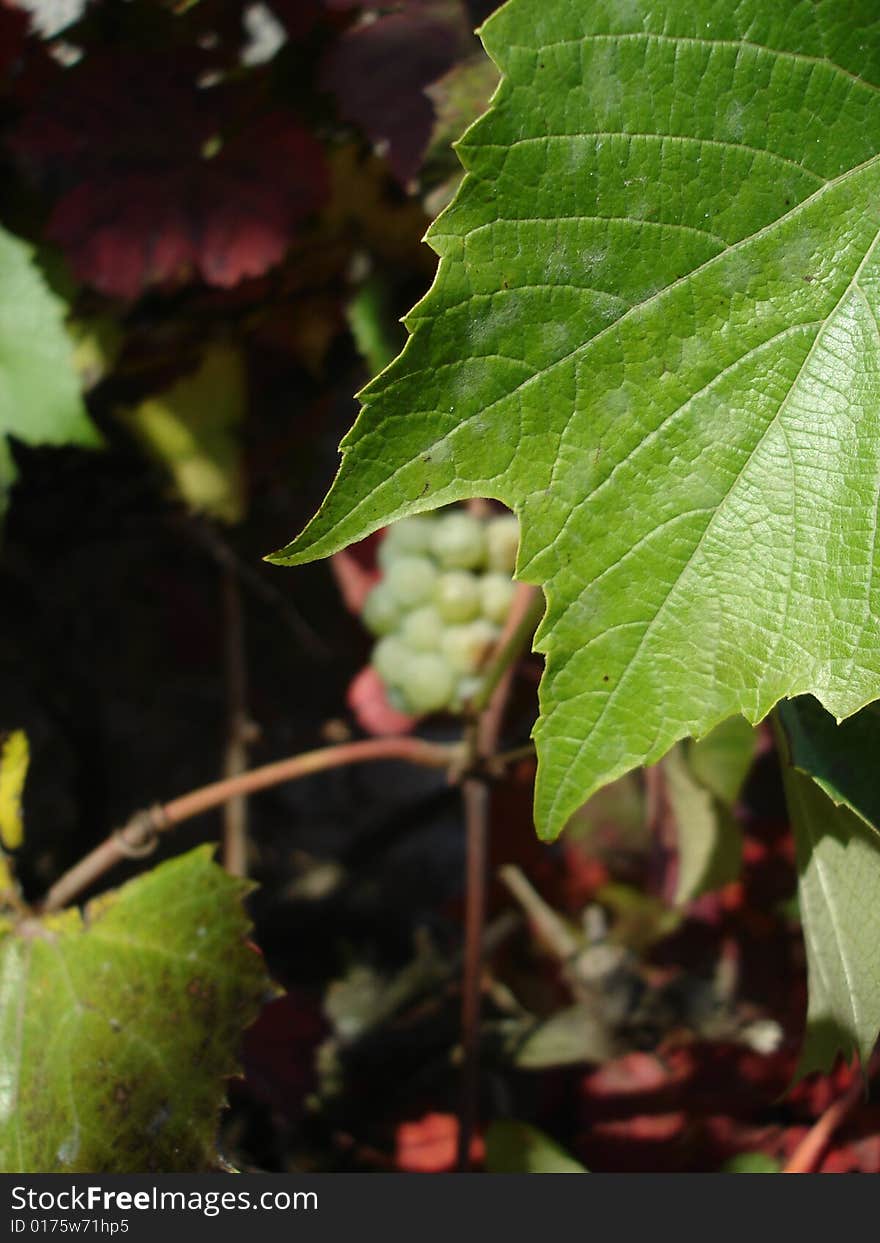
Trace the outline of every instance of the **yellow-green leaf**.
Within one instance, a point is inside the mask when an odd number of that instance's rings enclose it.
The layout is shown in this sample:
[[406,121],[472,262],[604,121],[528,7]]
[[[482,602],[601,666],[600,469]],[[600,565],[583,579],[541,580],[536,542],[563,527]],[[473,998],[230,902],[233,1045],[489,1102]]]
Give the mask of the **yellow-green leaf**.
[[232,346],[213,344],[206,349],[199,367],[163,393],[150,397],[132,409],[119,414],[151,454],[167,468],[177,493],[192,509],[233,524],[243,517],[245,506],[245,485],[242,459],[241,428],[246,406],[246,378],[242,355]]
[[27,737],[23,731],[14,731],[0,736],[0,844],[4,850],[15,850],[21,846],[23,838],[22,796],[29,762],[29,749]]

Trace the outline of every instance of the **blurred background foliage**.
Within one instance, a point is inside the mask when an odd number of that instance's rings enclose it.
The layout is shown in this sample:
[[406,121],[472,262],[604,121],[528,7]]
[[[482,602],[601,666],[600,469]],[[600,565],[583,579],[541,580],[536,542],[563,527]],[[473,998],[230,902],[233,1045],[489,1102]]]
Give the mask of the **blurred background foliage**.
[[[430,283],[436,259],[420,239],[462,175],[450,144],[486,106],[498,78],[473,33],[493,0],[270,0],[0,0],[0,486],[8,503],[0,546],[0,728],[26,730],[32,754],[20,875],[30,898],[138,808],[214,780],[231,761],[254,764],[353,735],[371,716],[355,692],[370,642],[344,601],[350,576],[373,562],[369,544],[343,563],[279,571],[260,560],[306,521],[323,496],[357,406],[351,394],[403,344],[400,318]],[[474,1165],[491,1169],[776,1169],[853,1074],[845,1065],[782,1096],[796,1064],[806,996],[792,848],[770,738],[735,721],[701,745],[681,744],[659,768],[618,781],[584,807],[556,847],[538,845],[530,818],[533,762],[520,763],[494,793],[482,1115],[494,1125],[474,1142]],[[221,1141],[241,1169],[448,1170],[455,1155],[462,853],[459,796],[438,773],[381,766],[331,772],[250,800],[248,870],[261,885],[251,902],[258,941],[285,995],[268,1005],[248,1035]],[[824,1168],[880,1170],[880,1124],[869,1106],[826,1154]],[[535,716],[538,663],[528,658],[517,671],[505,741],[524,743]],[[219,814],[177,831],[165,855],[219,835]],[[439,718],[425,732],[449,739],[457,726]]]

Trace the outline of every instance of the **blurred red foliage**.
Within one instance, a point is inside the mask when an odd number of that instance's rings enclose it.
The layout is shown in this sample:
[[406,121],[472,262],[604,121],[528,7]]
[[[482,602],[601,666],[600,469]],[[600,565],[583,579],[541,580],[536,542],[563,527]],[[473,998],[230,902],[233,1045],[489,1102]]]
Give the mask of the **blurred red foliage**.
[[299,1118],[307,1092],[312,1089],[315,1078],[314,1065],[316,1048],[327,1033],[327,1026],[318,1003],[308,995],[296,990],[291,990],[264,1007],[255,1023],[246,1030],[242,1050],[242,1063],[249,1091],[290,1119]]
[[[428,1113],[416,1121],[399,1123],[396,1134],[395,1164],[402,1172],[423,1173],[437,1173],[450,1172],[455,1168],[458,1133],[458,1120],[454,1115],[443,1113]],[[471,1143],[470,1158],[472,1165],[478,1165],[483,1161],[485,1150],[482,1138],[476,1135]]]
[[276,112],[253,116],[223,89],[200,85],[200,72],[210,72],[211,59],[195,51],[154,53],[113,50],[98,51],[54,78],[34,107],[26,113],[9,144],[26,169],[48,190],[53,204],[45,235],[64,249],[78,278],[109,295],[133,300],[148,287],[174,285],[198,278],[211,285],[226,287],[262,274],[282,260],[301,222],[322,204],[329,188],[322,146],[291,114]]

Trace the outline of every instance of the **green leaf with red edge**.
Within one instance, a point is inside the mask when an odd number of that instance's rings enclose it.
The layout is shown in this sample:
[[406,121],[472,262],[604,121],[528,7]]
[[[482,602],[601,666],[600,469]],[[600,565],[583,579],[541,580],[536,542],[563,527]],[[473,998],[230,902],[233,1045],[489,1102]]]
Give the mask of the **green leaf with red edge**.
[[756,723],[783,697],[812,692],[837,718],[852,714],[880,692],[880,549],[875,544],[880,416],[880,22],[869,0],[837,8],[808,0],[634,0],[572,4],[567,0],[512,0],[482,28],[483,43],[504,74],[490,109],[457,146],[469,175],[429,236],[441,260],[433,288],[406,320],[412,335],[400,357],[363,391],[364,411],[344,443],[340,476],[311,525],[273,559],[294,564],[323,556],[399,517],[472,496],[496,497],[518,512],[524,531],[517,574],[543,586],[549,605],[536,645],[547,657],[536,736],[539,758],[535,816],[542,835],[553,838],[589,792],[738,712]]
[[198,1172],[214,1161],[217,1122],[225,1097],[225,1079],[237,1072],[236,1050],[242,1031],[256,1016],[271,987],[260,954],[245,942],[249,924],[240,902],[249,884],[230,877],[211,860],[212,847],[200,847],[89,903],[84,910],[0,924],[0,1170],[7,1172]]

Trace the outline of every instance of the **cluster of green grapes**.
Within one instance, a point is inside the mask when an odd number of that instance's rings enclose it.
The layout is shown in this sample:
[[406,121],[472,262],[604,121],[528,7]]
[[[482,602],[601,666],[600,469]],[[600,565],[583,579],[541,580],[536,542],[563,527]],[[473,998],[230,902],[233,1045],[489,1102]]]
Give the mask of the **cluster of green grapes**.
[[460,508],[433,515],[403,519],[389,528],[377,555],[384,576],[367,597],[361,618],[377,639],[371,658],[394,708],[415,716],[441,711],[461,712],[479,684],[481,668],[496,642],[511,605],[514,588],[513,575],[519,539],[519,523],[513,515],[495,515],[482,519]]

